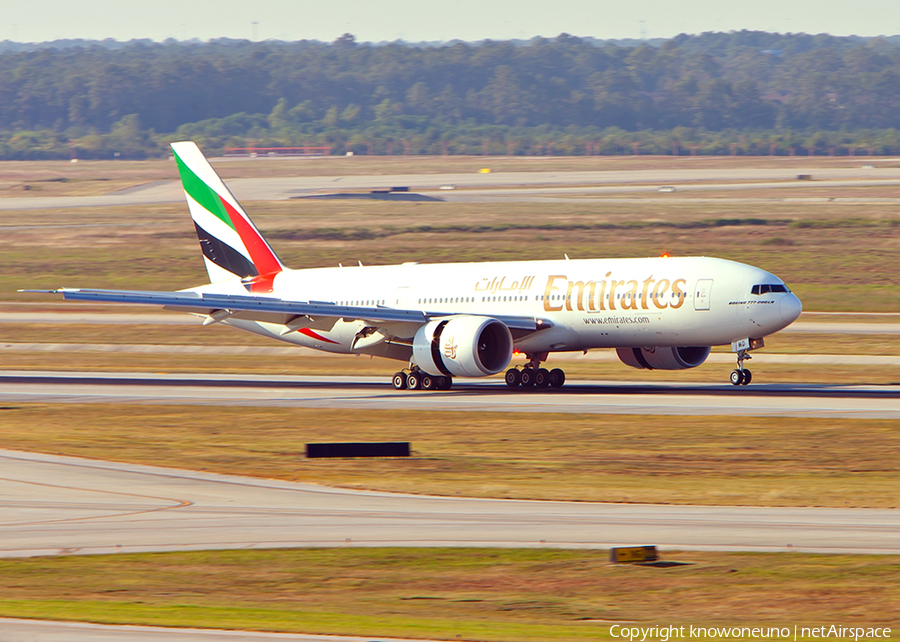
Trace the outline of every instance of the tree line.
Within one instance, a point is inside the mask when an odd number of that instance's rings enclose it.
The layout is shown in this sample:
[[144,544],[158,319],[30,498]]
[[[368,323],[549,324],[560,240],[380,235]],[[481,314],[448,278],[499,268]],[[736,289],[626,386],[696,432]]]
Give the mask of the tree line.
[[348,34],[331,43],[220,40],[207,42],[81,42],[64,46],[0,47],[0,158],[150,156],[166,154],[169,140],[192,137],[213,154],[226,147],[324,145],[334,153],[614,154],[619,153],[897,153],[900,124],[900,45],[897,40],[744,32],[678,36],[662,42],[620,44],[567,36],[527,41],[456,42],[433,46],[358,43]]

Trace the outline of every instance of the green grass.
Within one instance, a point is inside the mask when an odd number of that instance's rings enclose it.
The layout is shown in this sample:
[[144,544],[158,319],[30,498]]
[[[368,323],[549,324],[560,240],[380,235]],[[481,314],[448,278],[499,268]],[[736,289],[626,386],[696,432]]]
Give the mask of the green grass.
[[347,548],[131,554],[0,560],[0,615],[99,622],[361,635],[497,641],[590,640],[608,637],[611,623],[780,626],[826,622],[872,626],[897,625],[900,617],[892,606],[900,597],[898,556],[857,556],[782,554],[668,553],[664,558],[691,564],[666,569],[609,565],[606,551],[535,549],[449,549]]

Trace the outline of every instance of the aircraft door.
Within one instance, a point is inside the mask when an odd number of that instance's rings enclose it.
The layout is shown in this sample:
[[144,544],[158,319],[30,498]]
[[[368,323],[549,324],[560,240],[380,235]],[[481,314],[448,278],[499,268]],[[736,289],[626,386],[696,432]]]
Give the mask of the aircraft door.
[[694,302],[694,310],[710,310],[710,296],[713,283],[713,279],[699,279],[695,287]]
[[409,309],[408,306],[409,294],[410,288],[406,286],[396,288],[393,307],[397,309]]

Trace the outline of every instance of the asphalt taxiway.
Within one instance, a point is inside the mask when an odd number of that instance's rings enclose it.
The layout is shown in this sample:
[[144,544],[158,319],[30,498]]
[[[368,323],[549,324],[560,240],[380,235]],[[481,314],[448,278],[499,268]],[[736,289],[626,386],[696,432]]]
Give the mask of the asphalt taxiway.
[[478,499],[411,495],[346,490],[306,484],[13,451],[0,451],[0,557],[152,551],[319,546],[447,546],[597,548],[649,542],[668,549],[742,551],[789,551],[900,554],[900,511],[888,509],[861,509],[695,506]]
[[458,380],[451,391],[395,391],[385,377],[341,376],[293,376],[79,372],[3,371],[0,375],[0,403],[121,403],[369,409],[443,410],[489,412],[550,412],[557,413],[764,416],[788,416],[833,418],[900,419],[900,385],[754,384],[736,387],[730,384],[662,383],[658,384],[570,381],[561,390],[510,390],[499,380]]

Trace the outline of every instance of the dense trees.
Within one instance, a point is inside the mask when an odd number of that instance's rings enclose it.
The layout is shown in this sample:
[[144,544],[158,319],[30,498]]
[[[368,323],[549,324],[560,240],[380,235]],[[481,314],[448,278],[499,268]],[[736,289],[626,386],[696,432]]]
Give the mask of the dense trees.
[[442,46],[358,44],[349,34],[332,43],[217,41],[209,42],[64,43],[60,45],[0,47],[0,157],[59,156],[74,147],[80,155],[107,155],[117,151],[126,156],[163,153],[168,139],[189,137],[201,140],[211,152],[226,145],[327,143],[339,154],[347,149],[420,153],[630,153],[637,141],[646,152],[751,153],[789,153],[790,148],[846,152],[851,147],[894,152],[900,120],[900,46],[893,40],[740,32],[681,36],[660,43],[623,46],[561,35],[556,38],[517,42],[450,43]]

